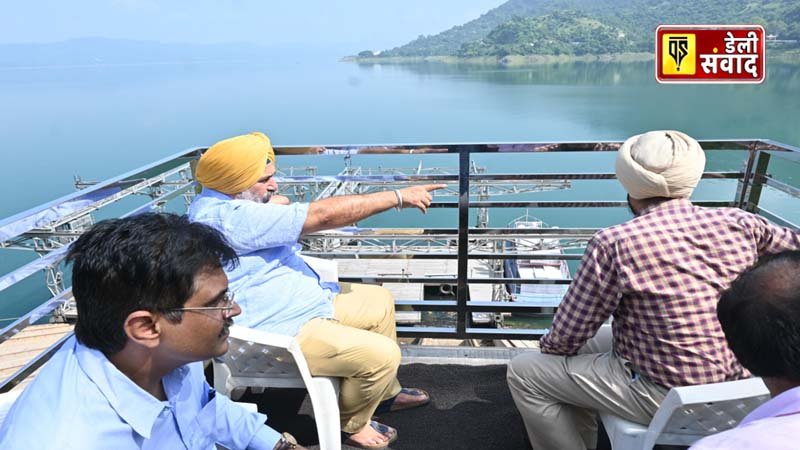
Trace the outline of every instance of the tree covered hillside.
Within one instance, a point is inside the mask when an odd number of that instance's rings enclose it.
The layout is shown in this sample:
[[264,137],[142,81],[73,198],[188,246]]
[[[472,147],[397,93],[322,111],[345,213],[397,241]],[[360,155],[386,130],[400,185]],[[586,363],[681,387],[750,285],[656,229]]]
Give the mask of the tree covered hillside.
[[502,57],[508,55],[578,55],[608,53],[621,53],[633,49],[624,31],[577,12],[568,11],[537,17],[516,17],[492,30],[484,40],[463,44],[458,53],[461,57],[484,56],[489,55]]
[[[556,48],[569,54],[579,54],[588,45],[593,48],[589,53],[613,53],[621,46],[624,51],[653,51],[655,29],[659,24],[763,24],[768,34],[775,34],[782,39],[800,39],[800,3],[797,0],[510,0],[477,19],[433,36],[421,36],[408,44],[381,53],[381,56],[497,55],[512,50],[528,54],[537,44],[529,39],[536,38],[541,43],[541,34],[548,30],[558,33],[551,39],[558,42],[540,47],[551,53],[543,53],[533,50],[533,54],[555,54]],[[602,47],[592,44],[568,45],[575,42],[587,42],[584,34],[592,28],[599,33],[595,43],[604,42],[607,45]],[[625,34],[622,42],[609,38],[613,35]],[[512,35],[520,38],[514,41],[508,39]],[[547,22],[539,27],[537,21]]]

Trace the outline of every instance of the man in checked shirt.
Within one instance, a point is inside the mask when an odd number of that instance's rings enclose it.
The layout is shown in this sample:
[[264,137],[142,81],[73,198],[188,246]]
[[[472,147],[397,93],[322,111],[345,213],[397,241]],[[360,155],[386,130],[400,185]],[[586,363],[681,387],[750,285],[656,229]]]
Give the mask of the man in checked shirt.
[[[655,131],[632,137],[619,148],[615,174],[628,193],[628,202],[636,218],[597,232],[589,242],[576,275],[557,312],[550,330],[540,341],[541,351],[521,354],[509,363],[507,379],[512,396],[522,416],[533,450],[564,450],[596,448],[596,411],[606,411],[638,423],[648,424],[670,387],[729,381],[750,376],[729,349],[715,313],[720,295],[735,278],[762,255],[800,247],[800,232],[775,226],[763,218],[735,208],[700,208],[688,200],[700,179],[705,165],[704,151],[694,139],[678,131]],[[601,325],[612,316],[611,332]]]

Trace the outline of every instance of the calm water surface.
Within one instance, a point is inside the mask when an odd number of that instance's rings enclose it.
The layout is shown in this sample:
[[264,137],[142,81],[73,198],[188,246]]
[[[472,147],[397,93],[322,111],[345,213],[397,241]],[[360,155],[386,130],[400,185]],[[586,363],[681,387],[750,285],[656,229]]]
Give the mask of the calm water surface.
[[[563,64],[511,69],[493,67],[428,64],[406,65],[360,65],[330,61],[266,61],[262,63],[208,63],[0,70],[0,156],[1,219],[73,191],[72,176],[101,181],[189,147],[208,145],[224,137],[255,130],[267,131],[276,145],[475,142],[523,142],[573,140],[618,140],[649,129],[680,129],[697,138],[769,138],[800,146],[800,66],[769,64],[767,79],[762,85],[659,85],[654,81],[652,62]],[[508,155],[474,158],[493,172],[612,171],[609,155],[585,154],[579,158],[562,155]],[[605,226],[630,217],[622,208],[598,211],[564,210],[532,211],[555,226]],[[572,190],[537,194],[538,199],[622,200],[623,192],[615,182],[574,182]],[[48,297],[40,280],[0,293],[0,319],[14,316]],[[364,223],[368,225],[419,226],[455,226],[455,211],[437,210],[430,213],[423,224],[414,212],[389,213]],[[729,199],[736,186],[725,182],[704,182],[697,198]],[[360,156],[355,162],[362,165],[415,166],[419,160],[386,156]],[[710,170],[739,170],[739,155],[721,154],[709,161]],[[33,256],[26,252],[2,250],[1,273]],[[341,170],[343,158],[333,156],[311,161],[323,173]],[[493,226],[501,226],[524,211],[492,211]],[[782,163],[776,170],[798,185],[800,166]],[[423,160],[425,165],[456,166],[457,157],[439,155]],[[765,200],[786,208],[785,198],[775,195]],[[308,163],[302,160],[282,161],[282,165]]]

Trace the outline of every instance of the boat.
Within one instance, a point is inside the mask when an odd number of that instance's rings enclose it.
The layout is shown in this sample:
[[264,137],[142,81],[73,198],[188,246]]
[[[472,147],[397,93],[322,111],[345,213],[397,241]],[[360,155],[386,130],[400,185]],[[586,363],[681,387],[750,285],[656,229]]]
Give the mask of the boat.
[[[571,280],[570,268],[566,260],[555,257],[552,259],[506,259],[504,266],[505,276],[511,278],[518,278],[526,280]],[[544,312],[553,313],[569,287],[562,284],[518,284],[508,283],[506,287],[511,297],[511,301],[522,302],[532,306],[542,307]],[[509,249],[528,251],[535,255],[563,255],[563,249],[558,238],[522,237],[509,242]],[[516,230],[542,230],[549,227],[542,221],[531,216],[527,210],[525,215],[513,220],[509,226]]]

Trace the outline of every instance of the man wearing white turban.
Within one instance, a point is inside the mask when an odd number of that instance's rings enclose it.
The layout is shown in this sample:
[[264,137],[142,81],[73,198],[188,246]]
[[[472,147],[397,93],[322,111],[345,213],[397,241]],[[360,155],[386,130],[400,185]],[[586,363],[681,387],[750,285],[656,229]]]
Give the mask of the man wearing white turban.
[[664,198],[689,198],[701,178],[705,165],[705,154],[698,142],[685,134],[677,131],[657,131],[635,136],[627,140],[619,149],[616,164],[617,178],[631,197],[635,199]]
[[[619,148],[616,164],[617,177],[628,193],[628,201],[635,218],[600,231],[591,238],[574,279],[560,305],[550,330],[540,341],[541,351],[523,353],[510,361],[506,380],[522,417],[534,450],[576,450],[596,447],[596,412],[607,412],[638,423],[647,424],[670,388],[732,380],[749,376],[728,347],[715,313],[720,293],[763,254],[800,248],[800,232],[776,226],[759,216],[734,208],[704,208],[693,205],[689,199],[702,176],[706,158],[699,142],[678,131],[655,131],[631,137]],[[611,327],[602,325],[613,316]]]

